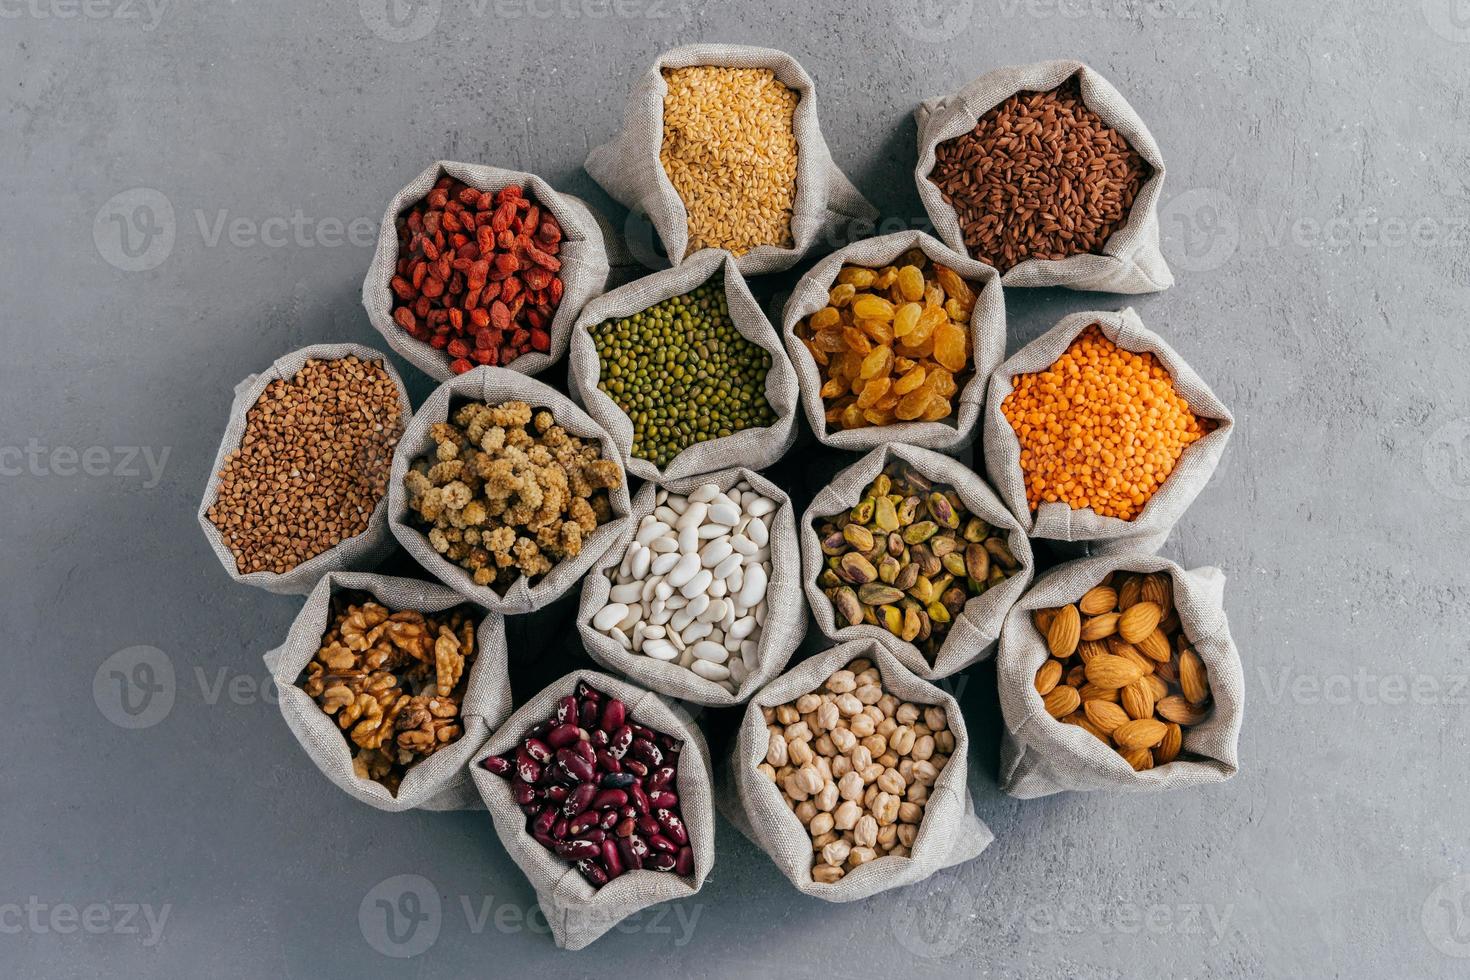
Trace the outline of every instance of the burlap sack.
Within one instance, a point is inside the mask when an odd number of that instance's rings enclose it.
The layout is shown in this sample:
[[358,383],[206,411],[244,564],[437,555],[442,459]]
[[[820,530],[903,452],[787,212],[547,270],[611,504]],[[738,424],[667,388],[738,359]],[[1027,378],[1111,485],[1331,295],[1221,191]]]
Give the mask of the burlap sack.
[[[990,380],[982,436],[986,472],[998,493],[1030,537],[1099,543],[1095,551],[1157,550],[1193,500],[1209,481],[1233,429],[1233,415],[1199,376],[1162,338],[1145,327],[1131,307],[1118,312],[1082,312],[1070,315],[1011,357],[994,372]],[[1017,436],[1001,410],[1005,398],[1013,389],[1014,376],[1047,370],[1089,325],[1097,322],[1105,336],[1124,350],[1153,353],[1172,376],[1174,387],[1197,416],[1218,421],[1216,430],[1186,448],[1171,474],[1132,522],[1098,515],[1090,509],[1076,510],[1061,502],[1044,502],[1034,514],[1029,508]]]
[[559,257],[564,293],[549,330],[551,344],[549,353],[528,352],[503,367],[526,374],[536,374],[564,356],[572,324],[585,302],[604,291],[609,277],[609,260],[598,216],[585,202],[569,194],[556,191],[545,180],[533,174],[487,166],[439,160],[424,170],[390,200],[381,224],[377,247],[363,285],[362,300],[372,324],[398,354],[440,382],[452,376],[450,355],[411,336],[392,320],[394,296],[389,286],[399,259],[398,216],[424,198],[444,173],[482,191],[498,191],[512,184],[526,189],[530,198],[555,217],[564,231]]
[[[957,701],[943,690],[912,675],[880,642],[865,638],[841,644],[804,661],[755,694],[748,705],[731,754],[720,769],[716,793],[718,807],[731,823],[765,852],[802,893],[831,902],[854,902],[893,888],[917,883],[938,871],[974,859],[993,841],[993,834],[976,814],[967,787],[967,729]],[[781,790],[756,768],[766,757],[769,735],[761,708],[780,706],[819,688],[830,675],[858,656],[870,658],[880,670],[884,691],[919,705],[942,705],[955,738],[955,750],[936,781],[925,808],[919,834],[909,857],[884,856],[849,872],[835,883],[818,883],[812,877],[813,852],[810,834],[786,803]]]
[[[795,421],[800,396],[796,375],[771,324],[752,295],[733,257],[720,250],[703,250],[675,268],[659,271],[588,302],[572,331],[570,362],[571,395],[614,439],[630,473],[644,479],[663,483],[739,465],[759,471],[779,460],[796,440]],[[771,354],[771,364],[766,378],[765,395],[777,419],[772,426],[745,430],[688,447],[662,469],[649,461],[631,456],[634,434],[633,422],[598,385],[602,365],[590,331],[605,320],[634,315],[664,300],[684,295],[722,273],[731,320],[740,334]]]
[[679,266],[688,256],[688,213],[658,159],[663,137],[663,101],[668,89],[660,70],[705,65],[772,69],[778,80],[801,95],[794,116],[794,132],[798,143],[797,190],[792,221],[793,247],[759,246],[735,260],[746,276],[787,270],[813,248],[832,248],[848,239],[853,225],[871,225],[879,214],[834,163],[819,126],[814,82],[793,57],[779,50],[731,44],[692,44],[663,52],[634,86],[626,107],[623,130],[615,139],[592,150],[584,168],[612,197],[629,208],[646,214],[657,232],[672,265]]
[[[806,418],[819,441],[842,450],[866,451],[890,441],[954,453],[973,440],[986,393],[986,379],[1004,358],[1006,339],[1005,309],[1000,278],[994,269],[955,252],[931,236],[917,231],[905,231],[856,242],[822,260],[801,279],[785,305],[782,321],[783,338],[798,378]],[[905,252],[917,246],[931,259],[953,269],[979,292],[970,323],[974,375],[958,394],[955,417],[941,422],[907,421],[885,426],[828,432],[820,371],[795,329],[804,318],[826,306],[830,290],[844,264],[879,267],[889,264]]]
[[572,435],[599,442],[605,459],[619,460],[619,452],[611,437],[565,396],[528,376],[505,369],[482,366],[442,383],[423,404],[401,440],[393,461],[388,500],[388,524],[397,540],[419,564],[458,593],[487,608],[505,615],[530,612],[549,604],[569,590],[626,529],[630,502],[625,473],[624,485],[608,492],[614,517],[585,538],[578,557],[561,562],[532,586],[524,575],[515,581],[503,596],[488,586],[477,585],[468,571],[434,551],[423,531],[410,522],[404,477],[413,461],[433,450],[430,427],[445,420],[463,402],[482,401],[491,404],[517,400],[551,411],[556,423]]
[[305,595],[310,592],[327,571],[371,568],[388,556],[394,546],[386,524],[387,497],[378,502],[363,532],[281,574],[266,571],[240,574],[235,557],[219,530],[208,518],[208,511],[217,501],[221,471],[229,454],[238,449],[246,427],[246,416],[272,381],[292,378],[309,359],[332,360],[355,356],[364,361],[379,361],[398,391],[401,417],[404,427],[411,423],[412,407],[401,379],[384,354],[367,347],[349,343],[312,345],[281,356],[266,371],[246,377],[236,387],[228,421],[198,511],[198,521],[220,563],[233,580],[279,594]]
[[[822,633],[837,642],[867,638],[881,640],[907,669],[924,680],[944,678],[986,657],[994,648],[1009,609],[1027,589],[1035,569],[1030,543],[1018,523],[979,476],[954,459],[930,450],[891,442],[876,449],[839,473],[814,499],[800,521],[803,585],[817,624]],[[839,627],[833,605],[817,582],[826,565],[816,527],[825,518],[844,513],[861,502],[865,489],[894,460],[903,461],[937,484],[952,485],[969,511],[996,527],[1007,529],[1007,543],[1021,567],[1006,581],[969,600],[953,621],[932,665],[915,644],[903,641],[881,627],[865,624]]]
[[[715,860],[715,833],[709,750],[697,726],[685,720],[655,694],[597,671],[577,670],[552,683],[519,710],[493,735],[471,763],[473,779],[494,822],[501,843],[532,884],[557,946],[572,950],[583,949],[627,917],[660,902],[690,897],[699,891]],[[527,818],[513,798],[509,778],[491,774],[479,764],[485,758],[516,749],[528,730],[551,716],[559,698],[574,693],[579,680],[626,703],[629,719],[684,742],[678,759],[676,793],[694,857],[694,874],[690,878],[652,870],[629,870],[601,888],[594,888],[574,867],[533,838],[527,828]]]
[[509,715],[512,703],[507,668],[507,648],[503,617],[486,611],[476,633],[477,654],[471,666],[461,710],[465,733],[459,739],[409,768],[395,795],[380,783],[355,775],[352,759],[354,747],[333,718],[298,686],[298,680],[320,648],[320,642],[329,625],[332,594],[356,589],[371,594],[392,611],[440,612],[465,603],[465,598],[438,584],[371,574],[332,572],[322,578],[306,600],[283,643],[263,656],[277,689],[281,714],[309,757],[332,782],[358,800],[385,811],[475,809],[480,803],[466,771],[467,761],[478,752],[491,731]]
[[1001,279],[1006,287],[1052,286],[1133,294],[1166,290],[1174,281],[1160,248],[1158,208],[1165,172],[1162,154],[1145,124],[1124,97],[1100,74],[1079,61],[1050,61],[997,69],[978,78],[953,95],[926,101],[916,109],[918,159],[914,176],[924,207],[940,238],[956,250],[968,255],[956,212],[928,178],[936,162],[935,147],[973,130],[980,117],[1019,91],[1051,91],[1076,74],[1080,76],[1083,102],[1110,126],[1117,130],[1154,170],[1136,194],[1127,222],[1110,236],[1101,255],[1081,254],[1058,260],[1030,259],[1010,268]]
[[770,543],[770,575],[766,595],[767,614],[758,639],[757,668],[747,675],[733,695],[719,685],[673,663],[625,650],[617,641],[590,625],[592,617],[606,605],[611,587],[609,575],[617,570],[641,521],[654,510],[658,486],[647,482],[635,497],[627,533],[607,551],[584,581],[577,625],[587,651],[595,661],[662,695],[713,707],[726,707],[739,704],[782,671],[805,636],[807,627],[805,603],[801,589],[800,547],[792,504],[785,492],[749,469],[737,468],[699,477],[687,478],[667,484],[669,491],[686,494],[705,483],[714,483],[724,492],[743,479],[757,492],[780,503],[773,515]]
[[[1238,748],[1245,692],[1242,667],[1223,606],[1225,576],[1217,567],[1203,567],[1186,571],[1172,561],[1153,555],[1127,554],[1084,559],[1059,566],[1041,578],[1015,606],[1006,621],[996,664],[998,689],[1005,726],[1000,769],[1002,788],[1014,797],[1028,799],[1068,790],[1112,789],[1146,791],[1167,789],[1221,782],[1239,769]],[[1117,752],[1080,727],[1055,720],[1046,711],[1034,684],[1037,671],[1049,656],[1046,640],[1033,625],[1030,612],[1076,601],[1114,569],[1135,572],[1167,571],[1173,579],[1173,598],[1184,632],[1206,667],[1214,704],[1213,714],[1202,724],[1185,729],[1181,759],[1143,772],[1135,772]]]

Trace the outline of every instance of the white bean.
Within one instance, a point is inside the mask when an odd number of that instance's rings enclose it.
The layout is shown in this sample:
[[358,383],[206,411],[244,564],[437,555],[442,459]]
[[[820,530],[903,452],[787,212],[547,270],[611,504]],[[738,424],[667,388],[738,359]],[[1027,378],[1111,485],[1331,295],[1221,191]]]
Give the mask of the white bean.
[[738,639],[743,639],[751,635],[758,625],[753,616],[747,616],[736,621],[730,628],[728,632]]
[[616,626],[628,613],[629,607],[622,603],[613,602],[605,606],[593,616],[592,624],[595,629],[605,632]]
[[709,510],[710,520],[731,528],[741,520],[741,510],[732,503],[727,501],[714,503]]
[[682,514],[687,507],[688,503],[687,498],[681,496],[676,494],[670,494],[667,500],[667,506],[678,514]]
[[759,551],[759,547],[754,542],[744,535],[737,535],[731,538],[731,545],[733,550],[745,556],[753,556]]
[[711,603],[710,597],[705,593],[700,593],[691,598],[686,606],[684,611],[697,618],[701,618],[703,614],[707,611]]
[[707,595],[700,598],[705,599],[705,608],[695,615],[699,621],[713,624],[718,622],[724,618],[728,609],[728,605],[725,600],[721,599],[710,600]]
[[679,514],[671,508],[666,506],[661,506],[655,509],[653,516],[671,528],[678,519]]
[[677,547],[680,552],[687,554],[697,551],[700,539],[699,534],[699,528],[691,525],[683,528],[678,532]]
[[650,570],[653,575],[658,576],[666,575],[679,561],[681,557],[677,552],[662,553],[652,559]]
[[664,554],[678,551],[678,543],[676,538],[666,536],[658,539],[652,543],[650,547],[651,551],[657,554]]
[[712,576],[709,570],[702,569],[680,589],[682,595],[689,598],[707,591],[712,581]]
[[681,637],[686,644],[691,644],[711,637],[714,631],[713,623],[696,622],[690,625],[682,631]]
[[609,592],[609,602],[630,603],[637,602],[641,598],[643,590],[642,584],[636,581],[626,583],[615,586]]
[[764,598],[768,577],[764,567],[758,564],[750,566],[745,570],[744,581],[737,600],[748,608],[757,604]]
[[749,539],[758,546],[763,548],[769,543],[769,529],[764,521],[757,519],[751,521],[746,529],[746,534]]
[[659,660],[670,661],[677,658],[679,651],[669,642],[661,638],[647,640],[642,649],[644,654]]
[[730,670],[722,664],[696,659],[690,665],[690,669],[703,678],[714,681],[722,681],[730,676]]
[[712,483],[706,483],[697,487],[687,495],[687,499],[691,502],[707,503],[715,498],[720,492],[718,486]]
[[635,538],[638,545],[649,546],[653,541],[669,532],[671,528],[667,523],[654,519],[645,519]]
[[630,639],[621,629],[613,628],[608,632],[624,649],[631,652],[633,649],[633,645]]
[[737,553],[730,553],[714,567],[713,574],[716,579],[725,580],[743,564],[743,556]]
[[705,640],[693,644],[692,651],[696,658],[715,663],[723,663],[729,658],[729,652],[722,645]]
[[680,530],[692,526],[698,526],[703,524],[709,511],[709,504],[701,502],[691,502],[682,514],[675,526]]
[[[717,568],[731,556],[733,551],[728,540],[724,538],[720,538],[710,541],[701,551],[701,564],[707,568]],[[716,577],[725,577],[717,574]]]
[[709,593],[712,598],[724,598],[728,593],[728,588],[724,580],[717,578],[710,585]]
[[769,498],[761,496],[752,501],[748,501],[743,505],[746,512],[753,517],[759,518],[771,513],[777,509],[777,503]]
[[626,632],[630,630],[639,622],[643,619],[644,613],[642,606],[638,604],[633,604],[628,607],[628,613],[621,619],[617,625],[617,629]]
[[667,582],[676,589],[682,589],[700,570],[700,563],[698,555],[694,553],[687,553],[682,556],[677,564],[667,575]]

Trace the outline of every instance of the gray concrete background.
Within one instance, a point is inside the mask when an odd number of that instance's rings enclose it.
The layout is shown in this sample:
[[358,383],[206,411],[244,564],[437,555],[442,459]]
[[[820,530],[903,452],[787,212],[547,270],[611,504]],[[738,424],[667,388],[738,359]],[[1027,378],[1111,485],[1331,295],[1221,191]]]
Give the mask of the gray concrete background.
[[[321,4],[244,0],[0,0],[0,279],[3,626],[13,671],[1,697],[8,736],[0,761],[0,973],[12,977],[719,976],[1465,976],[1470,969],[1470,845],[1466,841],[1470,403],[1465,322],[1470,210],[1470,24],[1457,0],[1286,4],[1224,0],[819,1],[767,7],[674,0],[535,0],[386,0]],[[789,49],[815,77],[832,154],[898,228],[922,222],[912,178],[913,106],[1000,64],[1078,56],[1108,76],[1147,120],[1170,167],[1163,226],[1179,285],[1133,302],[1234,408],[1240,426],[1224,464],[1165,549],[1187,565],[1220,564],[1250,692],[1240,775],[1220,787],[1161,796],[1068,795],[1021,803],[995,789],[998,711],[988,664],[956,679],[975,737],[971,792],[998,839],[978,860],[913,887],[840,908],[798,896],[765,857],[721,823],[716,868],[698,899],[641,915],[581,954],[556,951],[533,912],[533,895],[480,813],[386,815],[351,802],[313,770],[277,715],[259,658],[282,635],[299,603],[231,584],[208,551],[193,517],[236,381],[289,349],[323,340],[377,343],[357,299],[383,202],[427,162],[442,156],[536,171],[622,218],[579,168],[588,149],[615,133],[630,81],[660,49],[693,39],[750,42]],[[572,662],[564,604],[512,631],[517,699]],[[1011,351],[1072,310],[1122,306],[1117,296],[1010,291]],[[804,497],[845,460],[799,453],[779,472]],[[384,917],[422,892],[421,922]],[[431,386],[402,362],[417,402]]]

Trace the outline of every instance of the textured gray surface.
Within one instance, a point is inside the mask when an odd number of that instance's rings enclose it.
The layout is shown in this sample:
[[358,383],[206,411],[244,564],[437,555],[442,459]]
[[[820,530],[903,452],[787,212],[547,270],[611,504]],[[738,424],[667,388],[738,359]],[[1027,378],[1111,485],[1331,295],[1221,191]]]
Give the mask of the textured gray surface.
[[[764,11],[690,0],[623,0],[616,15],[589,0],[450,0],[407,7],[397,28],[380,0],[322,5],[260,0],[5,0],[0,3],[0,241],[2,613],[13,678],[1,696],[9,736],[0,766],[0,973],[20,977],[312,977],[513,975],[864,976],[1465,976],[1470,957],[1470,845],[1465,834],[1470,514],[1470,341],[1466,335],[1470,31],[1455,0],[1284,5],[1240,0],[963,0],[922,21],[913,2],[811,3]],[[659,49],[691,40],[731,40],[790,49],[816,80],[833,157],[898,228],[922,214],[911,181],[914,105],[1002,64],[1076,56],[1105,74],[1142,114],[1166,155],[1165,249],[1180,284],[1132,302],[1235,410],[1239,426],[1222,466],[1164,550],[1185,565],[1219,564],[1249,689],[1240,776],[1220,786],[1164,796],[1070,795],[1019,803],[995,789],[998,725],[991,667],[956,679],[973,735],[972,794],[997,841],[975,862],[910,888],[842,908],[799,896],[769,861],[722,824],[715,869],[697,899],[643,914],[580,954],[557,952],[485,814],[382,814],[350,801],[316,773],[262,693],[261,653],[281,640],[299,601],[231,584],[209,552],[193,516],[236,380],[305,343],[376,339],[357,300],[384,201],[432,159],[453,157],[537,172],[621,218],[578,167],[589,148],[617,131],[627,88]],[[1009,290],[1012,352],[1072,310],[1124,305],[1100,294]],[[518,703],[547,678],[540,655],[567,631],[545,616],[510,633]],[[812,454],[805,438],[783,471],[799,508],[843,461]],[[163,691],[123,712],[118,678],[147,682]],[[400,363],[417,403],[430,384]]]

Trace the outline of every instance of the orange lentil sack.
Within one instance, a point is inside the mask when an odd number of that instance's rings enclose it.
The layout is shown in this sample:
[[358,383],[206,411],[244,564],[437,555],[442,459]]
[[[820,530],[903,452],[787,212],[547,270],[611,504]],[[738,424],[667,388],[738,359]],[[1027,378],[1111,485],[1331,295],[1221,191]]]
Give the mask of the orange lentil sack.
[[1075,509],[1090,508],[1099,515],[1133,521],[1171,473],[1185,448],[1215,429],[1215,421],[1197,418],[1173,386],[1171,376],[1153,354],[1126,351],[1107,339],[1096,324],[1088,327],[1048,370],[1013,378],[1013,391],[1003,400],[1002,411],[1018,437],[1029,505],[1034,512],[1042,502],[1062,502]]

